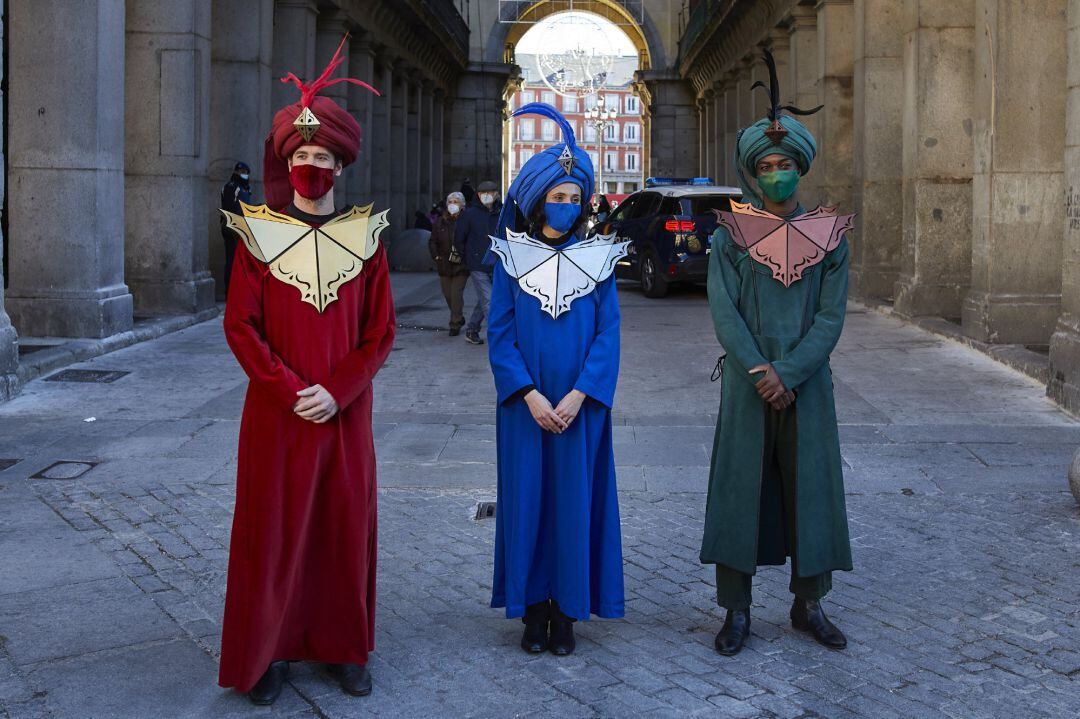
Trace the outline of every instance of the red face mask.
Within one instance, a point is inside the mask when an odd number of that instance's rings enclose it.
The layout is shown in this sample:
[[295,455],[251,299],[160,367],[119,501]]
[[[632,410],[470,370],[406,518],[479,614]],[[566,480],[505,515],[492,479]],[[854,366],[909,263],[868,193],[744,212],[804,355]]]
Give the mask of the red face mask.
[[315,200],[324,196],[332,189],[334,181],[333,169],[309,164],[294,164],[290,170],[289,181],[294,190],[306,199]]

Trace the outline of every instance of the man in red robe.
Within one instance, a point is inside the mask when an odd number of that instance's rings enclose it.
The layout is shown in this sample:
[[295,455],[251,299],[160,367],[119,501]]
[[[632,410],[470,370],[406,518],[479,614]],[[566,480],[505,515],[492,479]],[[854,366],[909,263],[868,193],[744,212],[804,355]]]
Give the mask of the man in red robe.
[[[236,252],[224,320],[227,341],[250,380],[240,429],[237,490],[226,595],[219,684],[246,693],[255,704],[271,704],[280,693],[291,659],[330,663],[346,692],[363,696],[372,690],[366,662],[373,647],[376,555],[376,467],[371,427],[372,379],[392,348],[395,323],[385,250],[377,243],[377,230],[368,233],[368,252],[352,253],[340,220],[366,217],[369,208],[335,211],[332,178],[357,157],[360,125],[333,101],[315,94],[326,84],[341,59],[340,50],[325,72],[309,86],[290,76],[302,91],[302,100],[277,112],[266,143],[264,178],[268,207],[244,207],[244,217],[228,217],[249,230]],[[267,238],[279,240],[283,231],[303,236],[276,256],[267,250]]]

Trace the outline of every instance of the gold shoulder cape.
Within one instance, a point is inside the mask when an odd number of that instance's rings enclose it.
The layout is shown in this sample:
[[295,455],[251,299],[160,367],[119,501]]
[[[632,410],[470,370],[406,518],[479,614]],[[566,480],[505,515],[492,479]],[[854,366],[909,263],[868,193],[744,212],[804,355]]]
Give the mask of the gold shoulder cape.
[[354,206],[341,215],[317,228],[284,214],[272,211],[265,205],[254,206],[242,203],[243,216],[223,210],[227,225],[242,237],[245,245],[255,258],[268,265],[271,273],[275,278],[300,290],[302,301],[309,303],[321,313],[338,298],[338,289],[361,273],[364,263],[377,251],[379,234],[388,226],[388,209],[371,216],[372,203],[361,208]]

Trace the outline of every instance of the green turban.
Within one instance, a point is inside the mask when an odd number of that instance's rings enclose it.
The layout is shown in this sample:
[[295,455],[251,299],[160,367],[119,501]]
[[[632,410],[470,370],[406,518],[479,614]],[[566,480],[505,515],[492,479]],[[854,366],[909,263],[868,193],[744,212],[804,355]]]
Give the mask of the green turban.
[[743,193],[743,199],[750,202],[757,207],[761,207],[762,201],[755,180],[757,163],[764,157],[773,154],[784,155],[794,160],[798,166],[800,175],[806,175],[816,155],[817,146],[813,137],[804,125],[792,116],[780,115],[780,124],[789,132],[778,146],[765,134],[772,121],[764,118],[750,126],[739,131],[737,138],[734,163]]

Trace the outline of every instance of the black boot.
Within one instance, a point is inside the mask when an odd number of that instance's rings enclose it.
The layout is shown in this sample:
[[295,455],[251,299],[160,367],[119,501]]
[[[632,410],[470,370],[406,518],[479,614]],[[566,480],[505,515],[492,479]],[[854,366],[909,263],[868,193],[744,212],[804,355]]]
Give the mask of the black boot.
[[749,609],[733,610],[729,608],[722,628],[716,636],[714,643],[716,650],[721,654],[727,656],[733,656],[740,652],[749,637],[751,622]]
[[525,626],[521,641],[521,647],[528,653],[543,653],[548,647],[548,638],[550,614],[550,603],[546,600],[539,603],[527,606],[525,616],[521,619]]
[[353,696],[368,696],[372,690],[372,683],[371,676],[365,665],[352,664],[331,665],[332,673],[337,677],[343,690]]
[[839,650],[846,648],[847,640],[843,634],[826,616],[819,602],[806,600],[796,597],[790,611],[790,616],[793,627],[799,630],[811,632],[817,642],[831,649]]
[[255,685],[247,694],[250,701],[257,705],[270,705],[274,703],[280,694],[289,671],[289,663],[285,661],[274,661],[269,666],[266,671]]
[[572,654],[576,647],[576,642],[574,637],[573,628],[574,619],[562,613],[559,609],[557,604],[553,600],[551,610],[550,651],[557,656],[566,656]]

